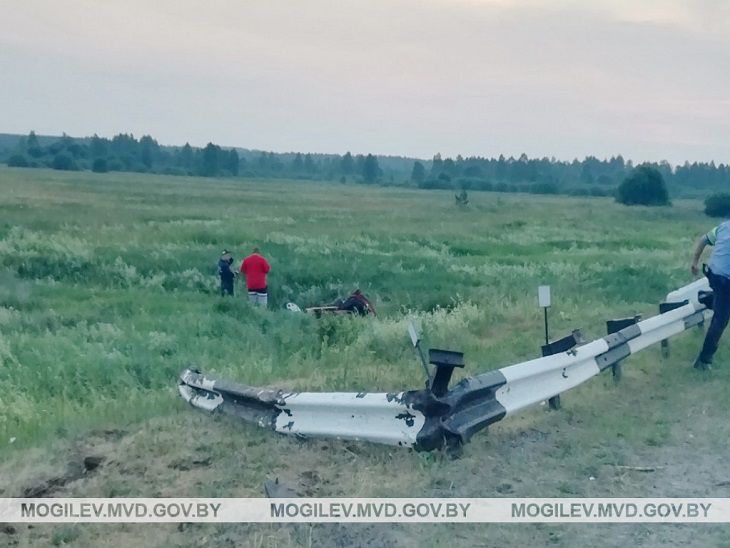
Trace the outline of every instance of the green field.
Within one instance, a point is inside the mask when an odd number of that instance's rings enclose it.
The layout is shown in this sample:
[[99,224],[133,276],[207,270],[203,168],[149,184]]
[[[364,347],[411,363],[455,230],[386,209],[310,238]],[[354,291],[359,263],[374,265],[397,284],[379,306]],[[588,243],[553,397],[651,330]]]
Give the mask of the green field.
[[[676,201],[672,208],[625,208],[606,198],[537,197],[520,194],[472,193],[468,209],[455,208],[453,193],[290,181],[262,181],[1,169],[0,186],[0,497],[40,492],[60,496],[261,496],[263,481],[277,477],[305,496],[727,496],[730,492],[724,467],[730,401],[728,351],[722,346],[712,376],[700,375],[689,367],[702,340],[699,329],[677,338],[666,361],[655,347],[629,359],[618,387],[607,374],[565,395],[559,413],[536,408],[476,436],[459,460],[382,446],[333,441],[288,439],[224,417],[209,417],[189,408],[176,396],[176,375],[188,365],[246,384],[329,391],[418,389],[425,380],[405,335],[409,318],[421,324],[428,344],[465,351],[468,375],[538,356],[542,337],[542,314],[535,301],[538,284],[552,285],[551,329],[556,338],[581,327],[589,340],[605,334],[605,320],[634,314],[653,315],[665,293],[690,281],[688,267],[693,239],[712,226],[699,201]],[[133,544],[210,546],[371,545],[482,546],[608,544],[730,543],[723,527],[649,526],[303,526],[91,526],[0,529],[0,544],[42,542],[108,545]],[[217,296],[216,262],[221,249],[228,247],[239,261],[256,244],[271,261],[269,310],[252,309],[241,295],[227,300]],[[317,319],[282,309],[289,300],[304,306],[326,303],[358,287],[375,301],[379,317]],[[77,470],[87,455],[103,456],[102,466],[88,475]],[[654,473],[635,472],[630,466],[653,466]]]

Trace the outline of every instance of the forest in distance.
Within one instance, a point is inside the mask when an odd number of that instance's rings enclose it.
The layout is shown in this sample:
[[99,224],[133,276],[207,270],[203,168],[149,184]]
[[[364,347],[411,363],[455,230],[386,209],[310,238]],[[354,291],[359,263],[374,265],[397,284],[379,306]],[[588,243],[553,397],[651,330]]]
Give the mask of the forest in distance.
[[725,191],[730,185],[730,166],[723,163],[707,162],[688,162],[674,167],[667,161],[635,163],[618,155],[603,160],[594,156],[566,161],[553,158],[529,158],[525,153],[517,157],[443,157],[437,153],[430,160],[370,154],[318,154],[302,152],[281,153],[222,146],[210,143],[203,147],[162,145],[148,134],[138,139],[130,134],[119,134],[111,138],[99,137],[41,136],[32,131],[28,135],[0,134],[0,161],[12,167],[49,168],[66,171],[90,170],[96,172],[134,172],[184,176],[266,178],[333,181],[446,190],[458,189],[543,194],[613,196],[619,184],[639,165],[652,167],[662,174],[672,197],[701,197],[710,192]]

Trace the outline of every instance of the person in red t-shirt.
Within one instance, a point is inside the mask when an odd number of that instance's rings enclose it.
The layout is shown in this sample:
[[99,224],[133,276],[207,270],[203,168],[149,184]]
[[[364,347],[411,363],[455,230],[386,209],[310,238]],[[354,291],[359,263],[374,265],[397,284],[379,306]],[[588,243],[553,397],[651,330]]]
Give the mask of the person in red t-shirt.
[[267,307],[267,284],[266,275],[270,270],[270,266],[268,262],[260,253],[258,247],[254,247],[253,253],[244,259],[240,268],[240,272],[245,275],[249,298],[249,301],[259,306]]

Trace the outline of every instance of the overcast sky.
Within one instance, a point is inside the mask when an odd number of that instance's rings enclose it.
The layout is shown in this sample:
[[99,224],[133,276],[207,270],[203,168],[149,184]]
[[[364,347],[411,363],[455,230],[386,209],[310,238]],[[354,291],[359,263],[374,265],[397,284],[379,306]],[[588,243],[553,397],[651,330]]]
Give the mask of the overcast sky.
[[164,144],[214,143],[277,151],[356,152],[430,157],[434,154],[555,156],[560,159],[621,154],[635,160],[700,160],[730,163],[730,1],[720,0],[7,0],[0,0],[0,132],[84,135],[150,134]]

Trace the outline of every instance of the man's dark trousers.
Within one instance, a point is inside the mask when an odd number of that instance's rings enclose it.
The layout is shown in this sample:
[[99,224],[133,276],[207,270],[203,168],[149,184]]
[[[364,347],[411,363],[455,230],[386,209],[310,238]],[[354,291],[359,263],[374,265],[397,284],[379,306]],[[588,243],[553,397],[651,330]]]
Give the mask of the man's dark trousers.
[[713,291],[713,316],[705,338],[702,350],[699,357],[701,361],[708,363],[712,363],[712,359],[718,347],[719,341],[730,319],[730,278],[714,274],[709,270],[707,276],[711,287]]
[[234,281],[233,277],[227,278],[221,277],[221,296],[229,295],[232,296],[234,295]]

